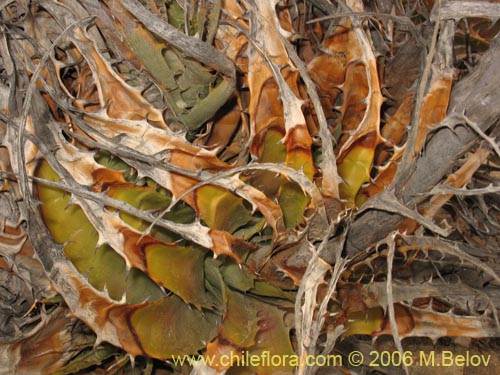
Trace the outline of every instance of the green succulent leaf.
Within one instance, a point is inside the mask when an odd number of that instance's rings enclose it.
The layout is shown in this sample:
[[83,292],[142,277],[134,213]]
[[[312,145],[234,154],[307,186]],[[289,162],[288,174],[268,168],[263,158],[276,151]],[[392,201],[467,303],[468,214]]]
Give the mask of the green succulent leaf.
[[[97,248],[98,234],[80,207],[75,204],[70,204],[71,195],[57,188],[39,182],[37,186],[38,197],[41,202],[41,212],[44,220],[55,241],[64,244],[64,253],[82,275],[86,275],[89,282],[94,288],[101,291],[106,290],[111,299],[120,300],[126,292],[128,301],[142,302],[147,299],[154,300],[165,293],[141,271],[132,268],[126,271],[125,260],[115,250],[106,245]],[[60,178],[47,162],[43,160],[37,169],[37,177],[50,181],[60,182]]]
[[213,339],[216,333],[216,328],[220,319],[219,315],[209,311],[203,312],[192,308],[181,299],[173,294],[169,296],[138,309],[131,314],[130,323],[143,349],[148,355],[158,358],[170,358],[177,355],[194,354],[205,347],[205,344]]
[[168,246],[160,244],[146,246],[145,253],[149,273],[152,278],[163,286],[177,295],[186,303],[195,305],[199,310],[201,307],[210,308],[215,304],[211,299],[205,288],[204,273],[204,262],[207,255],[207,251],[192,247]]
[[242,226],[247,224],[251,220],[251,216],[244,204],[242,198],[237,197],[223,188],[215,186],[204,186],[197,190],[197,203],[200,213],[201,219],[210,227],[214,229],[223,230],[232,233]]

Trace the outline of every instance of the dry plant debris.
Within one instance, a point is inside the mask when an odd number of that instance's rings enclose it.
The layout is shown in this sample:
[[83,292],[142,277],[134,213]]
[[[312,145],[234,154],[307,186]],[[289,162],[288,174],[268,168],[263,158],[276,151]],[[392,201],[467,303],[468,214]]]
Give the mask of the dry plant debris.
[[[487,339],[490,344],[500,337],[500,224],[498,127],[500,116],[500,5],[497,1],[393,0],[183,0],[5,0],[0,6],[0,180],[0,374],[355,374],[372,371],[367,361],[355,369],[343,361],[330,368],[310,365],[306,358],[321,355],[347,355],[348,348],[368,353],[382,337],[391,337],[402,356],[410,339]],[[295,361],[240,363],[245,357],[265,354]],[[406,364],[376,370],[386,374],[412,373],[413,369]],[[182,365],[175,359],[190,358]]]

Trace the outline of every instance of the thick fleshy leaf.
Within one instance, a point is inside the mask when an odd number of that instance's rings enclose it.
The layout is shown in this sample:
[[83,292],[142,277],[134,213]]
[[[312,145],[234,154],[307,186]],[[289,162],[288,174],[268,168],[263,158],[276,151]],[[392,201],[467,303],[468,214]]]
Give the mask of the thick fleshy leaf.
[[[206,356],[213,358],[215,364],[213,367],[219,370],[229,369],[228,373],[244,374],[248,373],[259,374],[266,374],[270,371],[277,374],[291,372],[293,368],[288,364],[281,366],[274,366],[262,359],[259,363],[245,362],[251,357],[258,357],[263,358],[267,355],[275,355],[282,358],[293,355],[289,335],[289,331],[284,322],[284,312],[273,306],[239,294],[228,291],[228,310],[216,340],[208,345]],[[228,363],[227,358],[232,359],[232,363]]]
[[226,340],[236,348],[248,348],[256,344],[256,336],[259,330],[258,317],[258,312],[255,308],[255,303],[253,299],[240,294],[228,291],[227,312],[218,336],[219,340],[221,339]]
[[362,185],[370,180],[370,172],[375,151],[376,143],[376,134],[369,134],[356,143],[342,161],[338,168],[339,174],[343,179],[345,181],[340,185],[339,190],[342,198],[347,201],[347,206],[354,207],[355,205],[355,199]]
[[[167,103],[177,119],[189,129],[194,130],[198,128],[213,116],[221,106],[225,104],[233,92],[232,85],[228,79],[224,79],[216,84],[216,75],[209,71],[196,61],[186,59],[182,53],[171,47],[149,31],[146,26],[141,25],[126,11],[114,12],[117,23],[122,27],[127,37],[128,43],[141,65],[145,67],[155,79],[163,90]],[[111,1],[112,5],[122,8],[122,4]],[[145,7],[142,12],[148,12]]]
[[219,187],[211,186],[205,186],[198,189],[196,193],[196,201],[198,206],[200,218],[210,227],[216,229],[225,231],[232,233],[242,226],[248,223],[250,219],[248,211],[244,206],[242,199]]
[[130,324],[134,333],[138,339],[142,348],[147,355],[157,358],[168,359],[175,355],[195,354],[205,346],[215,335],[215,330],[219,317],[211,312],[202,312],[191,308],[175,295],[171,295],[134,311],[130,315]]
[[205,250],[189,247],[173,246],[168,246],[161,244],[148,245],[144,249],[149,276],[158,283],[182,298],[185,303],[194,305],[198,308],[205,307],[211,307],[210,299],[205,290],[204,272],[203,268],[205,258],[207,254]]
[[[99,290],[106,290],[112,299],[119,300],[127,293],[136,294],[135,288],[142,290],[142,301],[149,298],[157,299],[159,287],[153,283],[131,283],[127,275],[126,264],[125,260],[110,247],[106,245],[97,247],[98,235],[80,207],[70,203],[71,195],[57,188],[40,183],[37,187],[38,196],[42,204],[41,209],[42,215],[55,241],[64,244],[64,253],[80,273],[87,275],[89,283]],[[42,162],[37,170],[38,177],[51,181],[59,181],[59,178],[47,162]]]

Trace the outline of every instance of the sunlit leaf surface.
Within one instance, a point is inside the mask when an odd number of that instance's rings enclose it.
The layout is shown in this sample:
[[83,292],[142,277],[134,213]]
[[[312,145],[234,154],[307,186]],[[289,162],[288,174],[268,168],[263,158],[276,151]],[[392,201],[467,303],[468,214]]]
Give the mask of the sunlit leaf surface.
[[[472,96],[463,101],[460,84],[468,80],[481,57],[493,50],[499,26],[481,14],[449,17],[451,5],[433,1],[413,2],[349,0],[345,2],[242,0],[179,1],[169,0],[51,0],[42,2],[8,1],[2,5],[0,92],[1,183],[0,208],[4,211],[0,235],[0,279],[7,292],[0,292],[0,351],[7,373],[71,374],[75,373],[150,374],[189,374],[196,359],[195,372],[234,374],[314,374],[319,368],[305,363],[306,358],[354,349],[359,337],[393,336],[396,350],[403,350],[401,340],[410,337],[499,337],[498,318],[498,160],[497,129],[482,120],[476,105],[468,112],[459,105],[477,100]],[[422,164],[442,128],[458,134],[470,128],[475,136],[462,148],[444,153],[437,165]],[[435,188],[422,190],[419,181],[408,184],[424,165]],[[360,227],[356,224],[379,213],[393,215]],[[339,362],[338,373],[353,373]],[[440,5],[446,17],[436,22]],[[369,244],[356,247],[365,234]],[[486,92],[483,103],[495,96]],[[494,112],[495,104],[483,104]],[[261,359],[272,356],[274,364]]]

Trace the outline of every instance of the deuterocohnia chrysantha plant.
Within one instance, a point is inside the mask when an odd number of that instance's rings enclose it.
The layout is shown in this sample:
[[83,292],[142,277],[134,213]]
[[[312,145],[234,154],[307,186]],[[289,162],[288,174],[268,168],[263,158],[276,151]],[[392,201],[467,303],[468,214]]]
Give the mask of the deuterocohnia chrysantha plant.
[[[193,1],[155,0],[52,0],[40,2],[11,1],[2,7],[1,55],[7,84],[2,82],[2,123],[6,123],[4,141],[8,154],[4,166],[15,178],[3,190],[17,191],[22,200],[20,221],[28,221],[28,253],[36,254],[50,283],[35,306],[63,305],[95,334],[71,354],[43,369],[42,373],[72,373],[105,363],[116,371],[142,371],[125,363],[146,358],[144,374],[163,363],[162,371],[187,374],[194,362],[178,365],[177,358],[207,359],[194,366],[199,373],[258,374],[307,374],[318,370],[306,362],[309,355],[334,353],[337,343],[355,335],[392,335],[399,350],[403,338],[422,336],[437,339],[444,336],[489,337],[500,336],[494,303],[474,288],[442,278],[442,282],[431,282],[434,270],[440,278],[445,257],[453,267],[468,267],[498,284],[500,278],[485,261],[444,238],[452,232],[440,222],[453,193],[438,193],[414,207],[405,206],[396,189],[426,150],[426,143],[447,118],[460,53],[463,32],[480,54],[486,50],[495,33],[481,33],[471,25],[428,18],[437,2],[423,1],[411,19],[399,2],[227,0]],[[350,227],[368,208],[400,215],[395,227],[365,248],[348,250]],[[496,152],[488,135],[479,128],[483,141],[441,179],[455,190],[466,186]],[[22,355],[9,346],[11,371],[22,371]],[[449,296],[462,288],[479,302],[475,306]],[[414,52],[427,43],[418,29],[430,26],[428,53]],[[281,361],[239,361],[268,353]],[[375,17],[380,6],[389,7],[386,17]],[[350,371],[337,362],[342,373]]]

